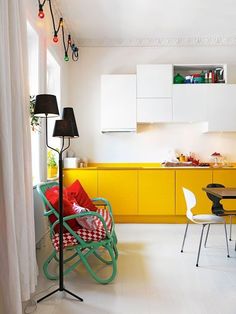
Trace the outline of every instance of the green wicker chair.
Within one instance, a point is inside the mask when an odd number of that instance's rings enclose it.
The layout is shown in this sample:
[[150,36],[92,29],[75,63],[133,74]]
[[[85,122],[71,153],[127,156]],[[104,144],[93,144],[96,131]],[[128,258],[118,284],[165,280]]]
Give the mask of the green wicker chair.
[[[84,212],[79,214],[67,216],[63,218],[63,225],[64,229],[77,240],[78,244],[76,245],[64,247],[64,251],[69,251],[69,257],[64,258],[63,265],[64,263],[64,276],[72,271],[81,263],[83,263],[89,273],[98,283],[105,284],[110,283],[115,278],[117,270],[117,264],[118,252],[116,246],[117,240],[111,205],[105,198],[93,198],[92,200],[96,206],[104,206],[109,212],[112,219],[112,227],[110,233],[108,230],[105,222],[103,218],[99,213],[93,212]],[[75,232],[70,227],[67,223],[68,220],[78,217],[83,217],[86,216],[97,216],[101,221],[106,232],[106,236],[104,240],[86,242]],[[45,209],[44,216],[48,217],[53,213],[57,219],[52,225],[49,220],[51,242],[56,232],[55,233],[55,228],[59,223],[59,214],[52,206],[45,196],[45,190],[59,184],[56,182],[50,182],[48,183],[42,183],[37,185],[37,190],[43,202]],[[89,262],[89,258],[92,254],[101,262],[111,267],[111,271],[107,278],[103,278],[97,274],[97,273],[92,267]],[[58,253],[54,247],[51,253],[45,261],[43,265],[43,270],[47,279],[54,280],[58,279],[58,274],[52,273],[50,272],[49,267],[52,261],[59,263]]]

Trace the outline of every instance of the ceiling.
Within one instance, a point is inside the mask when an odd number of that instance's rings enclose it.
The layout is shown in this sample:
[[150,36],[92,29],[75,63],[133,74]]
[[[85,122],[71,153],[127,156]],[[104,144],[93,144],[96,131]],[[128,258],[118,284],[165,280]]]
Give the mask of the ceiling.
[[182,39],[191,38],[200,40],[203,38],[213,39],[226,38],[236,39],[236,0],[178,0],[180,1],[172,0],[56,0],[57,5],[68,25],[71,31],[81,44],[87,42],[101,44],[105,42],[130,43],[150,41],[149,43],[158,41],[168,38]]

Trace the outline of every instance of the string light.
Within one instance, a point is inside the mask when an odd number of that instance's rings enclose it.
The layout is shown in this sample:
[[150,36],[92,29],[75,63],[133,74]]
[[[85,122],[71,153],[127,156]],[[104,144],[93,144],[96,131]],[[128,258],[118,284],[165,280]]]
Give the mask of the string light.
[[[79,57],[79,50],[78,48],[72,40],[70,35],[69,33],[67,41],[65,40],[64,21],[62,17],[59,20],[57,28],[56,27],[54,16],[51,3],[51,0],[48,0],[50,12],[52,20],[53,30],[54,31],[53,42],[58,45],[59,39],[58,34],[61,28],[62,34],[62,38],[64,50],[64,59],[67,63],[69,60],[69,55],[68,57],[69,48],[71,51],[71,56],[73,61],[78,61]],[[44,0],[41,4],[40,0],[38,0],[39,7],[38,16],[39,18],[43,19],[45,16],[43,9],[44,6],[46,2],[46,0]]]

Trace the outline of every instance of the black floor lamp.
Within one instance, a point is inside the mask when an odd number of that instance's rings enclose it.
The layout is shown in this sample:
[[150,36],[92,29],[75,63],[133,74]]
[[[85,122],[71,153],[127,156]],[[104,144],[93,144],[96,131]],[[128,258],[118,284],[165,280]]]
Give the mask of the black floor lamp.
[[[83,302],[83,299],[75,294],[71,292],[64,287],[63,260],[63,176],[62,155],[65,150],[69,148],[71,138],[79,137],[76,122],[74,115],[73,108],[67,107],[63,109],[63,113],[62,120],[56,120],[53,133],[53,137],[58,137],[62,138],[62,143],[61,148],[59,151],[52,147],[48,143],[48,123],[47,119],[50,117],[55,117],[59,115],[56,96],[47,94],[36,95],[36,99],[34,111],[34,115],[42,118],[46,118],[46,146],[51,149],[55,151],[59,154],[59,287],[55,290],[41,298],[37,301],[38,303],[46,298],[50,296],[58,291],[64,291],[73,296]],[[68,144],[65,148],[65,139],[68,139]]]

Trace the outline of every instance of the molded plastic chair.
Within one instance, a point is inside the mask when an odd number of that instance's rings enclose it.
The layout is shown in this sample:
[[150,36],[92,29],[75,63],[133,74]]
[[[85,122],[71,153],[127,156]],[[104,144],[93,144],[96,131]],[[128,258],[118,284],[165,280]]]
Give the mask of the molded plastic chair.
[[[98,283],[105,284],[109,283],[115,278],[117,270],[117,264],[118,252],[116,247],[117,239],[115,232],[114,223],[111,206],[107,200],[103,198],[95,198],[91,201],[98,203],[99,201],[99,206],[104,206],[109,212],[112,219],[112,224],[111,231],[109,232],[103,217],[97,212],[84,212],[79,214],[67,216],[63,218],[64,234],[69,232],[69,236],[74,237],[78,244],[71,246],[64,247],[64,251],[68,251],[71,253],[69,257],[64,257],[64,276],[73,270],[82,262],[90,274]],[[67,223],[67,220],[79,217],[83,217],[85,216],[95,216],[100,219],[106,232],[106,236],[105,239],[98,241],[91,241],[87,242],[84,240],[74,231],[70,227]],[[49,220],[50,232],[50,237],[52,241],[56,233],[55,228],[59,222],[59,214],[52,206],[45,196],[45,190],[59,184],[56,182],[52,182],[48,183],[42,183],[37,185],[37,190],[45,206],[44,216],[48,217],[53,213],[57,219],[52,225]],[[89,255],[94,255],[99,261],[105,264],[110,265],[111,269],[111,274],[106,278],[99,277],[96,271],[94,271],[89,262]],[[59,262],[58,253],[54,246],[51,253],[44,263],[42,268],[47,279],[54,280],[58,279],[58,274],[51,273],[49,270],[49,266],[52,261]]]
[[[220,202],[220,199],[216,196],[213,195],[209,193],[207,193],[208,198],[213,202],[212,209],[212,213],[218,216],[229,216],[230,218],[230,234],[229,239],[231,242],[232,238],[232,217],[235,216],[236,216],[236,210],[225,210]],[[207,185],[207,188],[224,188],[225,186],[221,184],[216,183],[212,183]]]
[[209,228],[211,224],[224,224],[225,233],[227,250],[227,257],[229,257],[229,252],[227,234],[226,226],[224,218],[217,216],[213,214],[205,214],[193,215],[192,210],[196,205],[196,198],[194,194],[189,190],[185,188],[183,188],[187,210],[186,215],[189,221],[187,223],[184,235],[184,237],[182,245],[181,252],[183,252],[184,245],[187,233],[189,222],[190,221],[196,224],[202,225],[202,229],[200,239],[198,252],[196,265],[198,268],[198,265],[200,254],[203,235],[204,230],[205,226],[208,226],[208,228],[206,236],[205,244],[206,246],[206,243],[209,231]]

